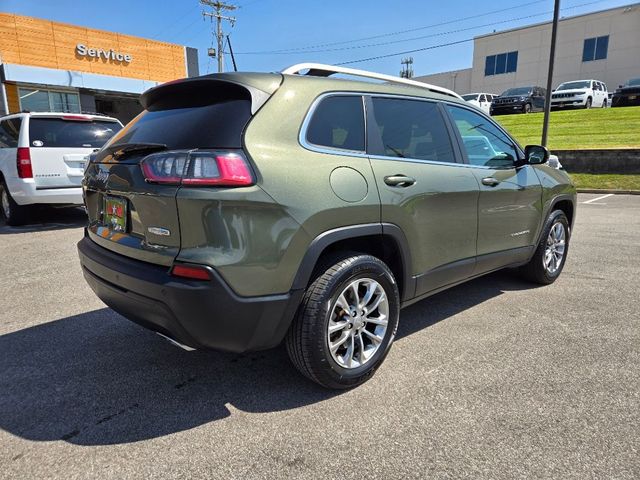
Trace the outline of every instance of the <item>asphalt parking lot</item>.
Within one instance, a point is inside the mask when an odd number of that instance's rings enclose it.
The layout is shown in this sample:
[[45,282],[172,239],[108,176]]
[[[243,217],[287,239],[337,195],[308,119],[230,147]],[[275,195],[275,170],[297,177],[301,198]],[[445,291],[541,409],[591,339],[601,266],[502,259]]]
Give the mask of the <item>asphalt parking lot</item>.
[[82,210],[43,210],[37,224],[20,228],[0,227],[0,478],[384,478],[640,478],[640,196],[579,195],[579,210],[567,264],[561,277],[553,286],[534,288],[510,272],[496,273],[445,292],[402,311],[398,338],[385,363],[371,381],[354,390],[338,394],[321,389],[300,376],[290,364],[283,349],[245,355],[183,351],[113,313],[94,296],[82,278],[75,249],[84,219]]

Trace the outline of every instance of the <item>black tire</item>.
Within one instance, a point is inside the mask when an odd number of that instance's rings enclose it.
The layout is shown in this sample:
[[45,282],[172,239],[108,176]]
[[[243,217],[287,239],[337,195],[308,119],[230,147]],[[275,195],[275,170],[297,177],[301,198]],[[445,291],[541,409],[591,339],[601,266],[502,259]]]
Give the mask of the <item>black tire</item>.
[[532,107],[530,103],[526,103],[523,108],[523,112],[526,114],[531,113]]
[[604,99],[602,104],[602,108],[607,108],[608,100],[606,99]]
[[14,226],[18,226],[24,224],[27,220],[27,207],[19,205],[13,199],[4,180],[0,180],[0,215],[5,221],[7,225]]
[[584,109],[591,109],[592,105],[592,100],[590,96],[586,101]]
[[[327,388],[334,389],[348,389],[359,385],[371,378],[386,356],[394,340],[398,323],[400,302],[398,289],[393,274],[384,262],[370,255],[347,254],[326,269],[322,268],[317,277],[308,288],[285,340],[287,351],[292,362],[301,373],[313,381]],[[373,354],[360,365],[353,368],[345,368],[333,358],[329,349],[329,322],[339,296],[355,279],[374,279],[384,291],[388,304],[388,322],[384,336]],[[345,312],[345,318],[349,319]]]
[[[568,254],[571,235],[569,222],[564,212],[560,210],[554,210],[549,216],[545,223],[539,243],[534,254],[529,263],[521,267],[521,272],[526,279],[539,284],[547,285],[553,283],[559,276],[563,269]],[[545,266],[544,262],[547,244],[551,230],[557,223],[561,223],[564,228],[565,235],[564,246],[564,251],[558,267],[556,271],[550,272]]]

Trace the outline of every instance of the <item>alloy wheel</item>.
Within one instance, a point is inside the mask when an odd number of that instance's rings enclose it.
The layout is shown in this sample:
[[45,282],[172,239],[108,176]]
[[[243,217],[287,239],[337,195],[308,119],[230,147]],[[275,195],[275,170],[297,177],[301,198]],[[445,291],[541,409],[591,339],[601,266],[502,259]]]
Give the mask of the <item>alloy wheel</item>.
[[387,329],[389,317],[389,302],[385,291],[381,284],[371,278],[361,278],[353,281],[339,294],[332,307],[327,327],[327,342],[331,356],[338,365],[344,368],[351,369],[359,367],[369,362],[383,343]]
[[543,257],[543,266],[549,275],[555,275],[558,271],[561,265],[565,253],[566,241],[566,232],[564,224],[560,222],[556,222],[552,227],[549,233],[546,244],[545,253]]

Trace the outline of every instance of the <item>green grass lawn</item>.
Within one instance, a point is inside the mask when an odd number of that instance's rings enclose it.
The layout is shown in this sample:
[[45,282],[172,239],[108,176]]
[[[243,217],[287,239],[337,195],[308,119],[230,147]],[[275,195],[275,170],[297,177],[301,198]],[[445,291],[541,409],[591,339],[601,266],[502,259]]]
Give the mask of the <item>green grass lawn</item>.
[[636,175],[632,174],[628,175],[618,174],[580,174],[570,173],[570,175],[576,185],[577,188],[590,189],[602,189],[625,190],[640,190],[640,175]]
[[[550,150],[575,149],[622,148],[640,148],[640,107],[619,107],[602,109],[555,111],[551,111],[548,138],[548,146]],[[519,142],[523,146],[530,144],[540,144],[542,131],[543,113],[519,114],[495,116],[494,119],[504,126]]]

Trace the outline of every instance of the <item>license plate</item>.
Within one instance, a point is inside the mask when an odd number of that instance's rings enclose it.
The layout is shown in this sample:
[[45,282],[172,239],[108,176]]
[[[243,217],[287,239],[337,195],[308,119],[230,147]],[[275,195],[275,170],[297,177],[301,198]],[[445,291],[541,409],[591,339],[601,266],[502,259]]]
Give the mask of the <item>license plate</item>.
[[122,198],[108,196],[104,198],[104,224],[114,231],[125,232],[127,224],[127,200]]
[[635,100],[637,97],[636,95],[632,95],[628,98],[631,100]]

